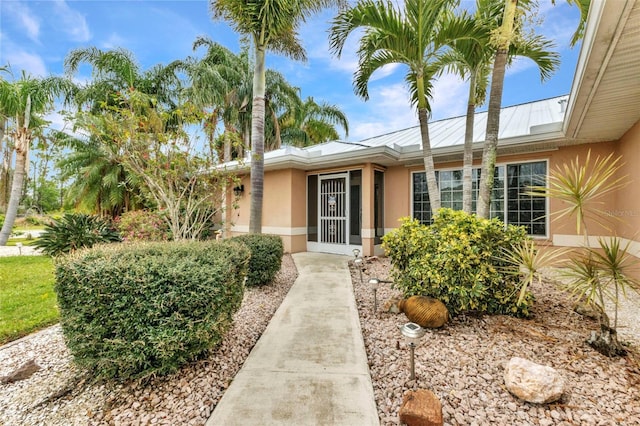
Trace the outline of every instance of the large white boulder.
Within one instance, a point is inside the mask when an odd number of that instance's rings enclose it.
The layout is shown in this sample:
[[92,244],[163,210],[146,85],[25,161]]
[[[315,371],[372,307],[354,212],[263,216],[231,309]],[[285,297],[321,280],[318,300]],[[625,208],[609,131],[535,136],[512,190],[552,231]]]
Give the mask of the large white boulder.
[[559,372],[551,367],[538,364],[519,357],[514,357],[510,359],[505,368],[504,377],[506,387],[512,394],[521,399],[528,402],[541,404],[557,401],[562,396],[565,386],[565,380]]

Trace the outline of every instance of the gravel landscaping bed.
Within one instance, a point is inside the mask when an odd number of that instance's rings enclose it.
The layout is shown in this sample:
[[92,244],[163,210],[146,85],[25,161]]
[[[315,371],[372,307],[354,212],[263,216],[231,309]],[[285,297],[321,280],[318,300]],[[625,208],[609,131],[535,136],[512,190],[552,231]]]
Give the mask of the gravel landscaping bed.
[[207,357],[189,364],[171,376],[124,383],[93,383],[73,365],[59,325],[47,329],[0,348],[0,376],[5,376],[32,358],[43,368],[28,379],[9,384],[0,384],[0,425],[101,425],[106,424],[129,425],[203,425],[206,421],[296,279],[297,271],[291,256],[285,254],[281,269],[273,283],[265,287],[247,289],[240,310],[235,314],[233,326],[220,345]]
[[[382,313],[384,302],[400,293],[386,284],[378,290],[378,313],[373,313],[373,293],[368,284],[369,277],[389,279],[389,260],[385,258],[371,258],[365,264],[366,270],[361,285],[359,274],[352,265],[351,272],[381,425],[398,424],[398,413],[404,393],[409,390],[430,389],[441,400],[445,425],[640,425],[640,372],[637,355],[631,354],[625,358],[612,359],[604,357],[584,343],[590,332],[598,327],[596,322],[572,312],[570,300],[550,283],[533,286],[536,302],[531,319],[518,319],[506,316],[456,317],[441,329],[428,331],[415,351],[416,380],[409,381],[409,350],[397,328],[408,321],[403,314]],[[512,396],[505,388],[503,376],[505,363],[517,356],[558,369],[566,379],[567,388],[561,400],[555,403],[542,405],[526,403]],[[637,304],[626,321],[637,322]],[[636,334],[633,347],[640,347]]]

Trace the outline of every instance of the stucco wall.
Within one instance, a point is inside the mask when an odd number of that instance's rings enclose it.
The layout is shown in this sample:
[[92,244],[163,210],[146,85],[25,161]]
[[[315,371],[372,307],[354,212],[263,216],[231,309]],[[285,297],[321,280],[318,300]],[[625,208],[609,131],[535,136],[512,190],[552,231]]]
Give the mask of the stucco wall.
[[[306,175],[304,171],[289,169],[265,172],[264,187],[262,228],[263,233],[272,233],[282,236],[286,252],[306,251]],[[232,234],[236,235],[248,232],[250,217],[250,206],[251,190],[250,177],[246,175],[241,178],[244,186],[244,193],[238,201],[238,209],[234,212]]]
[[[563,165],[577,159],[583,164],[590,150],[592,160],[598,157],[604,158],[611,153],[622,156],[624,163],[619,175],[624,176],[632,183],[616,193],[611,193],[601,198],[599,203],[589,206],[589,210],[600,212],[599,220],[587,219],[588,234],[595,236],[616,234],[636,242],[633,248],[640,257],[640,193],[635,183],[640,182],[640,121],[619,141],[569,146],[554,150],[528,154],[501,156],[497,159],[498,164],[543,160],[548,161],[548,173],[561,169]],[[286,252],[306,251],[306,179],[307,171],[287,169],[265,173],[263,220],[263,232],[283,235]],[[385,205],[384,224],[387,231],[398,227],[400,217],[411,216],[411,172],[424,170],[421,165],[409,167],[402,165],[387,168],[385,172]],[[575,216],[558,217],[557,213],[567,206],[564,202],[552,198],[549,202],[549,210],[552,214],[549,220],[548,241],[560,245],[580,244],[582,238],[577,234]],[[241,179],[246,191],[238,202],[240,208],[233,213],[234,233],[248,232],[251,187],[248,174]],[[372,194],[363,193],[363,229],[372,228]],[[363,171],[363,184],[372,178],[373,165],[358,165]],[[436,164],[437,169],[453,169],[462,167],[461,161]],[[366,236],[362,241],[367,246],[374,244]],[[478,166],[480,161],[476,160],[474,165]],[[604,220],[608,225],[600,224]]]
[[[611,213],[618,218],[616,231],[618,235],[631,241],[630,250],[635,256],[640,258],[640,189],[637,184],[640,184],[640,120],[622,137],[617,146],[616,154],[622,157],[623,165],[620,171],[620,176],[624,176],[626,181],[630,182],[616,194],[616,210]],[[640,279],[640,271],[637,271],[636,277]]]
[[623,165],[620,171],[620,175],[629,183],[616,194],[616,210],[612,213],[618,217],[617,225],[617,231],[620,236],[640,242],[640,189],[637,184],[640,184],[640,122],[638,122],[622,137],[617,147],[616,154],[622,157]]
[[399,218],[411,215],[410,211],[411,196],[410,192],[411,184],[410,180],[411,178],[410,170],[404,166],[388,167],[385,173],[385,229],[387,230],[399,227]]
[[[414,167],[397,166],[388,168],[385,175],[387,191],[385,197],[386,210],[385,225],[387,229],[397,228],[399,218],[411,215],[411,173],[425,170],[420,164]],[[603,157],[616,150],[616,142],[608,143],[586,144],[559,148],[561,149],[536,153],[501,156],[497,159],[497,164],[527,162],[527,161],[544,160],[548,161],[548,173],[577,158],[582,162],[586,159],[587,153],[591,150],[592,160],[599,156]],[[554,214],[549,220],[549,239],[551,240],[554,234],[576,235],[576,224],[575,217],[565,217],[559,218]],[[625,157],[634,157],[635,166],[627,164],[627,168],[631,168],[636,175],[636,179],[640,179],[637,175],[640,171],[640,155],[633,156],[633,147],[638,145],[640,136],[640,126],[636,126],[635,133],[635,140],[630,134],[624,145],[627,152]],[[590,206],[604,213],[604,217],[610,219],[607,213],[619,209],[616,195],[612,193],[602,198],[600,204]],[[601,225],[595,220],[588,220],[587,225],[591,235],[611,235],[612,231]],[[436,163],[436,168],[441,170],[462,168],[462,162]],[[549,211],[553,213],[566,207],[566,203],[552,199],[549,202]],[[628,201],[624,209],[629,210],[640,209],[640,200],[636,198]],[[640,217],[634,217],[635,222],[629,222],[629,228],[640,229]],[[476,159],[474,166],[480,166],[480,160]]]

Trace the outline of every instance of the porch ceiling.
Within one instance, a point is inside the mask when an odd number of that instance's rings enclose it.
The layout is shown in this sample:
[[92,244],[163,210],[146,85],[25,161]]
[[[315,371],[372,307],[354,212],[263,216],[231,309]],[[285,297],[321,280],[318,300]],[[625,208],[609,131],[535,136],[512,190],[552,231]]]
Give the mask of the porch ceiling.
[[566,138],[565,144],[617,140],[640,119],[640,1],[634,0],[591,1],[588,25],[568,105],[568,112],[564,127]]

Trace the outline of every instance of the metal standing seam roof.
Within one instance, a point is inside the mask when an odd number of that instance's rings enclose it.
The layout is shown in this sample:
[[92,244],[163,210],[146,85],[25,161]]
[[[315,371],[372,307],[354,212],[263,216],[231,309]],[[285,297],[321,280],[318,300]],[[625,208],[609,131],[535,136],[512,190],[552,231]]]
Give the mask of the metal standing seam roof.
[[[410,128],[404,129],[354,142],[332,141],[304,148],[299,148],[287,146],[277,150],[265,153],[265,164],[289,157],[298,157],[310,160],[314,158],[336,155],[347,156],[351,153],[359,153],[363,150],[378,147],[387,147],[396,151],[421,146],[421,138],[419,125]],[[558,96],[558,97],[506,107],[501,110],[499,139],[515,138],[541,134],[548,131],[555,131],[560,130],[564,116],[564,105],[569,95]],[[432,149],[447,148],[459,146],[461,151],[464,143],[466,116],[460,116],[452,118],[434,121],[429,123],[429,130]],[[484,142],[487,117],[487,111],[476,113],[474,129],[474,142]],[[526,138],[523,142],[530,139]]]

